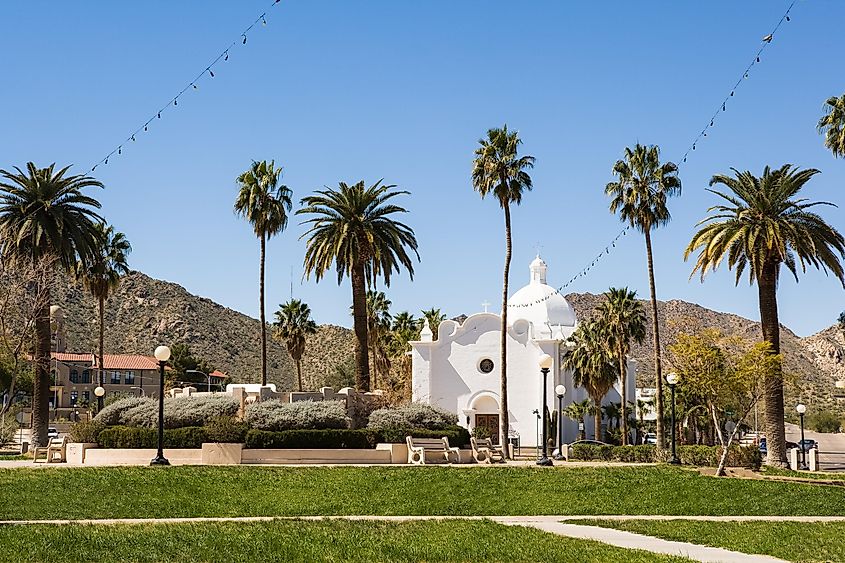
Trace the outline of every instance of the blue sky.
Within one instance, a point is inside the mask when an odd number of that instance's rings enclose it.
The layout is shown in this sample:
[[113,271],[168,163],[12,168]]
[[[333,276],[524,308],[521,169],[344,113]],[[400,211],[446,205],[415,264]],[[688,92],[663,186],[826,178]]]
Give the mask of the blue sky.
[[[409,191],[406,221],[416,230],[422,258],[413,281],[400,275],[387,291],[396,311],[439,307],[450,316],[481,310],[481,302],[500,300],[504,244],[502,213],[497,204],[473,193],[469,175],[474,147],[487,128],[506,123],[520,132],[525,153],[535,155],[534,189],[513,213],[514,249],[511,284],[514,291],[528,281],[527,267],[538,244],[549,266],[549,283],[559,286],[591,261],[622,227],[608,211],[603,188],[624,148],[637,142],[660,145],[664,159],[677,161],[712,114],[790,2],[783,1],[640,2],[368,1],[283,1],[269,10],[269,2],[5,2],[0,5],[0,48],[6,80],[0,91],[0,167],[57,161],[85,172],[184,87],[263,10],[268,9],[267,26],[258,26],[219,66],[130,145],[94,173],[108,188],[98,194],[105,216],[133,242],[132,267],[257,317],[258,244],[248,225],[232,213],[236,177],[255,159],[276,159],[296,200],[325,185],[382,178]],[[755,171],[789,162],[823,170],[806,188],[806,196],[845,205],[845,160],[832,158],[815,129],[825,98],[845,92],[845,61],[839,55],[842,37],[830,32],[832,22],[845,21],[845,2],[800,0],[761,60],[681,170],[684,195],[672,202],[673,222],[653,236],[659,298],[680,299],[758,319],[756,289],[744,282],[734,288],[733,274],[723,269],[699,283],[681,256],[696,223],[716,199],[705,190],[709,177],[735,167]],[[287,230],[268,244],[267,316],[289,297],[292,270],[295,296],[308,301],[318,322],[351,325],[349,282],[301,282],[304,229],[294,216]],[[784,275],[779,293],[781,321],[801,335],[830,326],[845,303],[839,281],[814,270],[802,275],[800,285]],[[631,234],[570,290],[597,293],[624,284],[648,297],[643,238]],[[844,211],[831,208],[822,212],[830,223],[845,232]]]

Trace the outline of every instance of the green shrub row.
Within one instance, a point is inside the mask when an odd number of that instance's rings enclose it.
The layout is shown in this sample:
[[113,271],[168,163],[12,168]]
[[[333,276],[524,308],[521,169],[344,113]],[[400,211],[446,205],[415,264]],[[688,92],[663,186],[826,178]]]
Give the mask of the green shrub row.
[[470,435],[467,429],[456,425],[452,425],[440,430],[435,430],[423,428],[392,428],[380,430],[378,432],[380,436],[379,442],[384,443],[405,443],[407,435],[410,435],[416,438],[436,438],[447,437],[449,441],[450,446],[457,447],[461,447],[468,446],[470,442]]
[[[157,430],[153,428],[113,426],[99,432],[98,439],[98,444],[104,448],[157,448]],[[185,427],[173,429],[164,429],[163,444],[165,448],[176,448],[183,449],[200,448],[202,443],[210,441],[204,427]]]
[[[569,449],[569,461],[605,461],[643,463],[668,461],[669,456],[668,452],[659,450],[654,445],[641,445],[623,446],[578,444]],[[677,448],[678,456],[682,464],[696,466],[717,466],[723,450],[721,446],[683,445]],[[732,446],[729,451],[726,464],[730,467],[747,467],[758,469],[762,462],[762,457],[758,448],[754,447]]]

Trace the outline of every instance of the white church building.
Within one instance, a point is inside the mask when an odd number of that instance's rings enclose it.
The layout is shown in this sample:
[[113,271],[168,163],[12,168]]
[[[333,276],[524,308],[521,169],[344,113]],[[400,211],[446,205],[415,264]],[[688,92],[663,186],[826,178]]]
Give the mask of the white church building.
[[[558,400],[554,393],[555,386],[562,383],[566,389],[562,406],[588,398],[586,391],[573,385],[571,372],[562,368],[562,360],[568,350],[566,341],[576,329],[577,319],[573,309],[562,295],[546,283],[547,265],[539,256],[529,266],[530,282],[511,296],[508,302],[507,366],[510,440],[518,437],[521,447],[536,447],[539,426],[536,411],[542,412],[543,378],[539,365],[540,357],[547,353],[555,360],[547,378],[547,405],[550,411],[558,409]],[[477,426],[486,426],[498,440],[500,401],[500,314],[481,312],[468,316],[462,324],[452,320],[441,321],[436,339],[426,322],[420,341],[412,342],[412,385],[413,401],[435,405],[457,414],[460,425],[471,430]],[[578,423],[563,416],[563,440],[570,443],[578,437]],[[635,382],[635,362],[628,360],[628,401],[634,402]],[[621,383],[605,397],[605,402],[619,402]],[[588,438],[593,438],[592,417],[587,417],[585,426]]]

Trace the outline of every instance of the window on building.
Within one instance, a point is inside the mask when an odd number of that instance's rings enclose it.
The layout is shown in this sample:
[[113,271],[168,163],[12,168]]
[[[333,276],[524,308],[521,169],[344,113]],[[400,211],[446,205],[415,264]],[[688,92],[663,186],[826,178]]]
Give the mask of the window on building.
[[70,402],[71,406],[76,406],[78,402],[79,396],[79,392],[75,390],[72,390],[70,394]]
[[90,404],[90,391],[83,391],[82,394],[82,398],[84,403]]
[[135,383],[135,375],[133,371],[126,371],[125,374],[124,383],[128,385],[134,385]]
[[82,374],[81,383],[86,384],[90,384],[91,382],[91,375],[90,370],[85,369],[87,370],[83,370]]
[[120,384],[121,382],[121,373],[117,371],[113,371],[112,373],[111,371],[111,384]]
[[75,369],[71,369],[70,372],[70,382],[75,384],[79,382],[79,375],[77,370]]

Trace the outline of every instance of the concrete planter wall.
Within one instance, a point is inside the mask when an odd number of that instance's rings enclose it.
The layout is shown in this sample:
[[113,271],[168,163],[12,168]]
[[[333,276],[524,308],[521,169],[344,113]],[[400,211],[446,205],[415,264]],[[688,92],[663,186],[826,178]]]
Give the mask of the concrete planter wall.
[[88,450],[98,448],[98,443],[68,443],[66,452],[67,458],[67,463],[72,464],[83,464],[85,461],[85,455]]
[[203,443],[201,450],[201,463],[204,465],[237,465],[242,463],[242,452],[244,448],[244,444],[240,443]]

